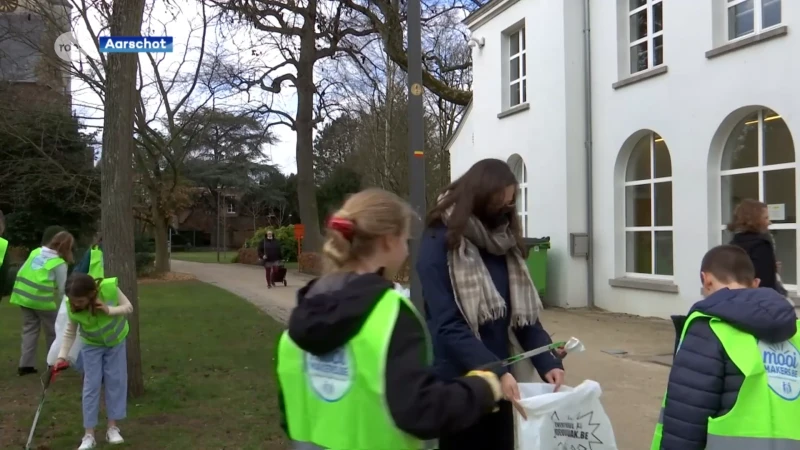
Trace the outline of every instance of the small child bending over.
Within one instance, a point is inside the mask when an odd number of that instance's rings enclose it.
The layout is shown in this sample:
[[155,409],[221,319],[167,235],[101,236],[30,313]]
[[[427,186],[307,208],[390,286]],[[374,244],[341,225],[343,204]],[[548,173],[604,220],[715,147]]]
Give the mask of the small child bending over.
[[120,444],[124,442],[116,422],[126,417],[127,386],[126,339],[129,329],[126,316],[134,311],[129,299],[118,289],[116,278],[96,279],[84,273],[73,273],[66,284],[66,295],[69,301],[68,310],[69,322],[66,329],[57,365],[64,364],[78,333],[84,344],[81,353],[84,375],[82,398],[82,409],[85,434],[78,450],[94,449],[97,445],[94,433],[99,414],[101,385],[105,384],[105,399],[108,424],[106,439],[109,444]]

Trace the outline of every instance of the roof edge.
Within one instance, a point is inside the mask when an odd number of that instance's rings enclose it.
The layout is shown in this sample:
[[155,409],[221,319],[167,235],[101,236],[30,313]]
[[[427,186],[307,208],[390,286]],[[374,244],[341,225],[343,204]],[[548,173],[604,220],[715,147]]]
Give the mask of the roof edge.
[[478,9],[474,11],[461,22],[472,30],[476,29],[507,9],[520,1],[521,0],[490,0],[490,1]]
[[470,113],[472,108],[473,100],[471,100],[466,107],[463,115],[460,121],[453,134],[445,143],[444,148],[449,152],[451,146],[459,135]]

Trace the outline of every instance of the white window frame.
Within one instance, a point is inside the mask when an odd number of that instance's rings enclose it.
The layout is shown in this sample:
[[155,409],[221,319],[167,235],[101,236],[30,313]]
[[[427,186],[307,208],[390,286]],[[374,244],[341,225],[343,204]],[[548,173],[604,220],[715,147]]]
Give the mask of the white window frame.
[[[722,178],[725,176],[754,173],[758,173],[758,201],[765,202],[764,193],[764,174],[769,171],[793,169],[797,171],[797,162],[764,165],[764,123],[774,120],[781,119],[781,115],[777,114],[765,117],[766,109],[758,109],[758,119],[746,122],[745,125],[757,125],[758,161],[756,166],[738,169],[720,170],[720,175],[718,181],[718,187],[720,194],[720,211],[722,203]],[[781,223],[769,225],[769,230],[793,230],[797,231],[798,227],[797,223]],[[720,224],[720,231],[718,235],[721,243],[726,245],[726,242],[722,242],[722,235],[727,229],[727,224]],[[789,291],[793,292],[797,290],[798,285],[785,284],[784,287]],[[722,161],[724,161],[726,149],[723,149]]]
[[[726,2],[726,7],[724,12],[725,16],[724,22],[726,25],[726,32],[725,37],[728,42],[734,42],[772,29],[782,25],[783,21],[782,0],[753,0],[753,31],[734,38],[730,38],[731,29],[731,25],[729,17],[729,13],[730,9],[750,0],[722,0]],[[763,10],[765,3],[775,2],[776,1],[780,4],[781,12],[781,21],[774,25],[767,27],[763,27]]]
[[[665,177],[655,178],[655,143],[664,141],[663,137],[655,138],[656,133],[650,131],[647,136],[649,141],[650,163],[650,176],[648,179],[624,182],[624,202],[625,208],[624,215],[624,234],[625,276],[632,278],[639,278],[663,280],[674,280],[674,271],[675,267],[673,262],[673,275],[663,275],[655,274],[656,264],[656,232],[663,231],[668,231],[673,233],[673,256],[674,254],[674,218],[673,225],[667,226],[655,226],[655,205],[656,201],[655,190],[655,185],[660,183],[667,182],[672,183],[673,176]],[[627,263],[628,249],[628,232],[651,232],[651,274],[633,272],[629,272]],[[651,226],[627,226],[628,192],[628,187],[650,185],[650,208]],[[632,153],[629,157],[624,176],[626,177],[628,166],[631,161]],[[671,210],[674,205],[670,205]],[[674,188],[673,184],[670,188]]]
[[516,154],[509,158],[508,164],[511,168],[518,183],[519,189],[519,195],[515,200],[517,213],[522,230],[523,237],[528,237],[528,219],[529,215],[528,210],[528,180],[526,164],[520,155]]
[[[511,108],[527,103],[527,67],[526,47],[525,43],[526,39],[525,25],[507,34],[509,56],[507,62],[509,66],[508,77],[508,102],[509,108]],[[519,74],[519,78],[511,80],[511,62],[514,58],[518,58]],[[512,97],[513,91],[512,86],[519,84],[519,103],[514,103],[515,99]],[[511,42],[515,40],[518,42],[519,52],[514,54],[511,53]]]
[[[626,37],[628,42],[628,70],[631,75],[639,74],[664,64],[663,51],[662,54],[662,62],[658,65],[654,65],[654,42],[657,37],[663,36],[664,32],[664,27],[662,22],[662,29],[658,32],[654,32],[653,7],[656,4],[662,3],[662,20],[663,22],[663,0],[648,0],[645,4],[634,9],[628,9],[628,15],[627,26],[628,32]],[[647,26],[647,34],[642,38],[631,42],[631,29],[630,31],[631,18],[635,15],[646,10]],[[632,69],[631,53],[633,48],[645,42],[647,43],[648,64],[646,68],[635,72]],[[662,37],[662,46],[665,45]]]
[[227,214],[236,214],[236,210],[235,205],[233,201],[234,197],[230,196],[226,196],[225,198],[226,202],[226,210]]

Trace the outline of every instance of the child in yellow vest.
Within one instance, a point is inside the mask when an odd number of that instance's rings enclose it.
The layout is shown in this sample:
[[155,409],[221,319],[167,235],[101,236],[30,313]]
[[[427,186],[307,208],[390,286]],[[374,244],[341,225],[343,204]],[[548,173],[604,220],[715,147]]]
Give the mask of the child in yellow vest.
[[66,359],[76,338],[77,330],[80,324],[80,334],[84,344],[81,353],[84,376],[82,399],[83,418],[85,431],[79,450],[88,450],[96,447],[95,430],[98,420],[101,386],[105,386],[105,399],[108,422],[106,441],[111,444],[120,444],[124,442],[116,422],[125,418],[127,393],[126,339],[128,328],[126,316],[134,311],[131,303],[118,287],[116,278],[100,279],[96,280],[87,274],[77,273],[70,276],[66,288],[66,293],[69,303],[69,322],[65,331],[57,365],[66,365]]

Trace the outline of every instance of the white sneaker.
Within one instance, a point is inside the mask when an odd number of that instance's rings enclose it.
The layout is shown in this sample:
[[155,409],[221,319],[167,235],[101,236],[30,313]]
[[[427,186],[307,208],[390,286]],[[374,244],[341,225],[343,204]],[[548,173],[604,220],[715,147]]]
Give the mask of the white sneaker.
[[106,437],[106,441],[110,444],[121,444],[125,442],[121,435],[118,427],[112,427],[107,430]]
[[85,435],[82,439],[81,444],[78,450],[87,450],[94,449],[96,446],[96,441],[93,435]]

